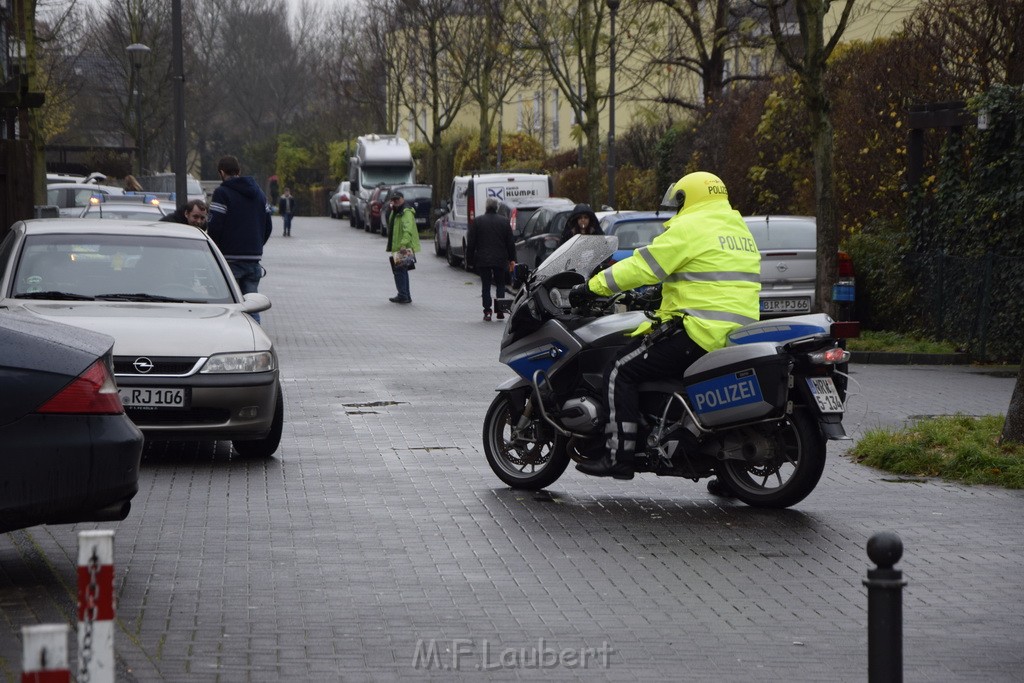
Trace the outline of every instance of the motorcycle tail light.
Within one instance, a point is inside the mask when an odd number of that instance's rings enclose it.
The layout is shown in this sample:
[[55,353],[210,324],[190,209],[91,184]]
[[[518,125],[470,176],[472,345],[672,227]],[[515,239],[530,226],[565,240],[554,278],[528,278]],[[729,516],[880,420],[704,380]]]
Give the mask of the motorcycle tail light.
[[849,361],[851,353],[843,348],[835,347],[828,349],[808,354],[806,355],[810,363],[821,365],[831,365],[845,363]]

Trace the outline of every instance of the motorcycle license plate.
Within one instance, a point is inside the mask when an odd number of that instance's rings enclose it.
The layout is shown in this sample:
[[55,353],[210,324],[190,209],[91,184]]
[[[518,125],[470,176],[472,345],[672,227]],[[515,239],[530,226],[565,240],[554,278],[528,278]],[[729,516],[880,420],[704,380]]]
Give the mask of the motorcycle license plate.
[[842,413],[845,409],[831,377],[813,377],[806,380],[821,412],[824,413]]
[[118,391],[122,403],[125,407],[144,408],[184,409],[189,407],[188,394],[184,388],[170,388],[148,387],[143,388],[133,387],[121,387]]

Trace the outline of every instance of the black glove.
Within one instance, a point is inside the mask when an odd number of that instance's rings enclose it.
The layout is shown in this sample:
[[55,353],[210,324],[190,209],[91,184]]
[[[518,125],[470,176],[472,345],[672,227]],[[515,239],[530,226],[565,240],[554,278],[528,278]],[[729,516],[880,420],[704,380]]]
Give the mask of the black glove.
[[596,295],[591,291],[586,283],[582,283],[573,287],[569,293],[569,302],[571,307],[577,308],[596,298]]

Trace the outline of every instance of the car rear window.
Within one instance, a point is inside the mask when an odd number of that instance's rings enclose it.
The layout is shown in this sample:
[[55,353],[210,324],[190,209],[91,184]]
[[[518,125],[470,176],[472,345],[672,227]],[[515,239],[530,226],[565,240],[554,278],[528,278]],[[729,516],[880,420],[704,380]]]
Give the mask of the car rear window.
[[618,249],[635,249],[639,247],[648,245],[660,234],[664,231],[664,221],[657,219],[640,221],[621,221],[615,224],[613,235],[618,236]]
[[431,188],[400,188],[397,189],[402,192],[404,197],[406,200],[413,199],[431,199]]
[[792,250],[816,250],[816,223],[811,220],[770,219],[767,221],[763,220],[747,221],[752,235],[759,249],[763,251]]

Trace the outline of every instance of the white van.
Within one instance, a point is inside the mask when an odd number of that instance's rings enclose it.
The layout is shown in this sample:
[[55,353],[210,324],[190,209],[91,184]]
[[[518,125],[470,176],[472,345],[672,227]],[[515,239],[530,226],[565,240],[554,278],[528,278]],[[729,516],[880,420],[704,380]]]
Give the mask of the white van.
[[551,177],[547,174],[507,172],[488,173],[458,176],[453,179],[448,212],[446,241],[443,246],[450,265],[454,265],[465,260],[468,226],[475,216],[484,213],[487,199],[492,198],[523,208],[529,208],[550,197],[553,190]]

